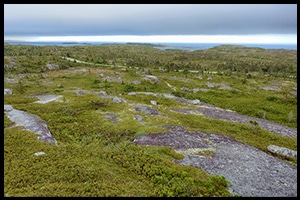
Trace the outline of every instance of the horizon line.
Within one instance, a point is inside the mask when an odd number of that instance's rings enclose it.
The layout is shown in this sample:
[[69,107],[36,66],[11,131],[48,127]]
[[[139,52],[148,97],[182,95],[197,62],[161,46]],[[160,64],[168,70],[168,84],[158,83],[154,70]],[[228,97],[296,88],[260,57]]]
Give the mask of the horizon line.
[[258,35],[113,35],[91,36],[87,35],[81,36],[24,36],[4,36],[4,41],[13,41],[36,42],[126,42],[149,43],[218,43],[245,44],[286,44],[297,45],[297,34],[260,34]]

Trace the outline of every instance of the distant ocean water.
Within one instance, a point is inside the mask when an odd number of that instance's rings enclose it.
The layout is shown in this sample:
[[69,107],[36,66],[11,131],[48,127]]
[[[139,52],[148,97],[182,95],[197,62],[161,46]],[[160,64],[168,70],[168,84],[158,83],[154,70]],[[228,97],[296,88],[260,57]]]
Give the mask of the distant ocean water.
[[[152,44],[163,45],[165,46],[161,46],[155,47],[162,50],[169,49],[175,49],[188,50],[190,51],[195,50],[202,50],[211,48],[222,45],[220,42],[220,44],[214,43],[150,43]],[[15,45],[20,44],[25,45],[46,46],[78,46],[91,45],[112,44],[126,44],[126,42],[122,43],[120,42],[116,43],[110,42],[112,43],[104,42],[80,42],[76,43],[76,42],[72,43],[68,42],[36,42],[14,41],[3,41],[6,43]],[[249,47],[257,47],[265,49],[280,49],[293,50],[297,50],[297,44],[292,45],[288,44],[235,44],[233,45],[237,45]]]

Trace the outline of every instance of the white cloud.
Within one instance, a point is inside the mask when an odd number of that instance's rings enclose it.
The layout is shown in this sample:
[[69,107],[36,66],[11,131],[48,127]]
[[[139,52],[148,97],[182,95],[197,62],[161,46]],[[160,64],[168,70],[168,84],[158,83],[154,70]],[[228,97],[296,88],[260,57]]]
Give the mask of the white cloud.
[[284,34],[280,35],[175,35],[159,36],[161,35],[145,36],[124,35],[116,36],[46,36],[34,38],[30,38],[31,41],[65,41],[88,42],[128,42],[159,43],[213,43],[248,44],[297,44],[297,35],[289,34]]

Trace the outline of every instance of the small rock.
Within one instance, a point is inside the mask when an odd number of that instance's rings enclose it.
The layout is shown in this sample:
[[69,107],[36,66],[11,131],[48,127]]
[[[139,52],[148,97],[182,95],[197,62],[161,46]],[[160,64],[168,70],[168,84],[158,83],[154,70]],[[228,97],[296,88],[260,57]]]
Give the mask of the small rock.
[[275,86],[265,86],[260,88],[263,88],[261,89],[267,90],[276,91],[280,91],[280,88],[279,88]]
[[118,97],[114,97],[113,100],[114,103],[120,103],[124,102],[124,99]]
[[208,77],[207,80],[212,80],[212,77]]
[[4,105],[4,111],[8,112],[13,110],[13,107],[10,105]]
[[107,76],[106,79],[108,82],[116,82],[121,83],[122,81],[122,80],[119,76],[118,78],[110,76]]
[[207,92],[209,90],[205,88],[200,88],[202,89],[198,89],[203,92]]
[[194,88],[193,91],[193,93],[197,93],[200,89],[198,88]]
[[108,119],[109,119],[115,123],[119,122],[118,121],[117,118],[117,115],[113,114],[104,113],[104,116]]
[[6,78],[6,80],[4,81],[11,83],[18,83],[18,80]]
[[214,88],[218,86],[218,84],[214,83],[207,82],[206,85],[206,86],[210,88]]
[[144,120],[143,119],[143,117],[139,115],[135,115],[134,118],[135,116],[135,120],[140,121]]
[[156,76],[150,75],[148,75],[144,77],[144,79],[149,81],[153,84],[159,84],[160,82],[160,81]]
[[142,84],[141,83],[141,81],[137,80],[133,80],[132,83],[136,85]]
[[152,100],[149,102],[153,105],[157,105],[157,102],[153,100]]
[[136,105],[135,108],[136,111],[142,112],[146,114],[155,115],[159,115],[160,113],[159,111],[151,107],[147,106],[140,105]]
[[105,91],[101,91],[97,94],[99,94],[99,96],[106,96],[107,95]]
[[46,64],[46,67],[50,70],[56,69],[60,67],[59,66],[58,64]]
[[13,94],[12,90],[10,89],[4,89],[4,94]]
[[104,74],[102,73],[98,75],[100,78],[104,78]]
[[232,88],[224,83],[222,83],[219,89],[224,90],[231,90]]
[[85,92],[83,91],[77,91],[75,92],[77,96],[81,96],[85,94]]
[[183,87],[181,89],[182,92],[188,92],[189,90],[189,88]]
[[190,102],[194,105],[196,105],[200,104],[200,100],[196,99],[197,100],[193,100]]
[[297,155],[297,151],[291,150],[287,148],[277,146],[273,145],[269,145],[267,148],[270,152],[275,153],[276,153],[286,156],[295,157],[296,159]]
[[47,153],[43,152],[37,152],[33,154],[36,156],[39,156]]

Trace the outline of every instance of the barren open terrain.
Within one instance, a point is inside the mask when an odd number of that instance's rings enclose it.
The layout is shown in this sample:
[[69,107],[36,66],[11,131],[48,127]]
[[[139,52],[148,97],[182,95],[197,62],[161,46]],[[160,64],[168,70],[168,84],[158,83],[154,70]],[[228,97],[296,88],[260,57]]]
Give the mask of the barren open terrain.
[[[190,52],[176,50],[168,51],[136,45],[115,45],[66,48],[52,47],[38,48],[7,45],[5,51],[4,103],[5,167],[5,196],[212,196],[297,197],[297,92],[296,79],[290,77],[295,62],[294,51],[280,52],[238,47],[214,48],[210,50]],[[290,70],[280,71],[279,66],[268,71],[264,64],[273,61],[273,54],[289,61]],[[236,61],[229,58],[235,48],[243,48],[243,57],[236,53]],[[244,57],[245,53],[252,62],[252,66],[247,65]],[[24,52],[25,56],[15,56],[19,52]],[[238,69],[232,70],[231,64]],[[67,53],[73,56],[67,57]]]

